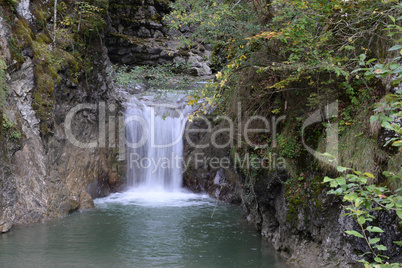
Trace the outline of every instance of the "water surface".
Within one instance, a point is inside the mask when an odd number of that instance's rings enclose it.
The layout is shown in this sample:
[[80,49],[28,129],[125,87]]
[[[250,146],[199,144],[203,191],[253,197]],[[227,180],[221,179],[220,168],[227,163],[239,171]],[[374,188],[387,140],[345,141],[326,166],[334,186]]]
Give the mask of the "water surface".
[[0,267],[132,267],[274,267],[287,267],[282,259],[278,258],[270,247],[253,228],[245,223],[241,216],[239,208],[216,202],[205,196],[182,192],[170,193],[164,192],[154,193],[139,190],[117,194],[96,201],[96,208],[92,210],[73,214],[67,217],[27,226],[17,226],[7,233],[0,236]]

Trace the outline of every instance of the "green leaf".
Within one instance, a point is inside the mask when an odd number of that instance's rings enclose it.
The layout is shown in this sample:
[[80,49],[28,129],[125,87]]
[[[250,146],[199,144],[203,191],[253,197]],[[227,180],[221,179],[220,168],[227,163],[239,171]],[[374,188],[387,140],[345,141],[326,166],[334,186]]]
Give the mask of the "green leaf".
[[347,232],[347,234],[355,236],[360,238],[364,238],[364,236],[356,231],[352,230],[350,231],[345,231],[346,234]]
[[372,208],[372,203],[370,201],[366,200],[365,203],[365,207],[367,210],[371,210]]
[[363,225],[366,221],[366,218],[364,217],[359,217],[357,220],[359,224]]
[[355,206],[358,207],[364,202],[361,198],[357,198],[355,201]]
[[393,241],[393,243],[399,246],[402,246],[402,241]]
[[392,146],[398,147],[402,146],[402,140],[398,140],[393,143],[392,142]]
[[378,257],[374,258],[374,260],[378,263],[382,263],[382,259]]
[[370,244],[374,244],[379,242],[380,240],[380,238],[370,238],[369,241]]
[[397,210],[396,213],[399,218],[402,219],[402,210]]
[[395,19],[393,16],[389,15],[389,17],[392,21],[394,24],[396,20]]
[[343,189],[342,188],[338,188],[334,193],[337,195],[341,195],[343,193]]
[[346,179],[344,178],[340,178],[336,179],[337,183],[341,186],[342,185],[346,185]]
[[381,233],[384,232],[381,228],[377,227],[369,226],[367,227],[367,231],[372,232],[377,232]]
[[354,201],[357,197],[358,196],[354,193],[350,193],[352,194],[345,195],[344,198],[345,201],[350,201],[350,202]]
[[387,250],[387,247],[383,245],[376,245],[373,247],[379,249],[377,250],[382,250],[383,251]]
[[333,179],[326,176],[324,179],[324,183],[332,181]]
[[370,123],[373,123],[379,119],[379,116],[378,115],[374,115],[370,117]]
[[340,166],[337,166],[337,170],[340,172],[343,172],[349,169],[349,168],[344,167]]
[[388,50],[390,51],[393,51],[402,49],[402,45],[396,45],[392,47]]

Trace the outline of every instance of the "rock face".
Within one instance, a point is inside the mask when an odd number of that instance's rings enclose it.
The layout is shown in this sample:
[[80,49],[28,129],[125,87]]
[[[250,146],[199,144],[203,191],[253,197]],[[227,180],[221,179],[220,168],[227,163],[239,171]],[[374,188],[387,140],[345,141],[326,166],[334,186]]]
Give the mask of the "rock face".
[[[230,146],[219,148],[210,144],[225,145],[228,141],[228,136],[214,135],[218,131],[229,127],[224,124],[213,125],[213,119],[207,120],[203,119],[188,123],[185,135],[184,162],[188,165],[184,175],[184,186],[192,190],[207,192],[212,197],[232,203],[242,204],[244,215],[248,222],[261,232],[262,236],[269,241],[280,254],[289,259],[289,262],[299,267],[360,267],[354,260],[358,259],[357,252],[368,252],[367,245],[360,239],[348,235],[343,231],[350,230],[360,230],[356,222],[352,217],[339,217],[344,213],[341,200],[333,196],[327,195],[324,187],[318,187],[313,198],[298,200],[298,204],[292,203],[287,196],[287,187],[291,182],[285,170],[268,170],[253,176],[253,181],[244,177],[240,171],[239,166],[235,166],[233,156],[230,152]],[[381,243],[396,250],[388,254],[396,259],[400,254],[401,248],[396,248],[391,241],[397,241],[402,234],[398,227],[395,213],[381,212],[380,216],[376,215],[381,223],[379,227],[383,229],[387,235],[381,236]],[[229,159],[231,163],[227,165],[225,159]]]
[[163,18],[169,11],[169,1],[154,0],[142,1],[130,0],[132,1],[114,0],[110,2],[109,15],[110,13],[109,30],[106,41],[110,58],[113,63],[128,65],[153,65],[169,63],[189,64],[190,75],[203,76],[212,74],[208,59],[211,55],[211,51],[206,50],[204,46],[200,44],[189,47],[182,46],[175,38],[190,32],[192,30],[187,26],[182,26],[179,30],[169,29]]
[[[93,207],[93,198],[105,196],[121,184],[119,171],[121,167],[116,159],[117,149],[110,142],[116,133],[106,132],[110,115],[116,117],[119,112],[118,104],[111,96],[114,89],[113,83],[109,75],[111,71],[111,64],[107,54],[107,50],[102,44],[94,50],[93,77],[87,78],[92,82],[88,85],[76,84],[69,78],[68,70],[64,70],[60,73],[61,81],[54,89],[55,102],[52,117],[55,122],[52,135],[42,136],[40,132],[40,122],[32,106],[34,92],[36,87],[35,66],[30,55],[25,55],[23,64],[19,67],[9,68],[6,74],[9,94],[6,105],[3,109],[4,117],[18,129],[18,136],[12,137],[1,135],[0,162],[0,232],[6,232],[15,224],[24,224],[66,215],[74,211]],[[7,40],[11,30],[0,16],[0,32],[1,58],[10,66],[14,66],[15,62],[10,53]],[[70,122],[68,118],[69,112],[80,103],[85,103],[91,108],[78,111]],[[18,7],[25,17],[29,15],[29,1],[22,1]],[[90,148],[81,148],[74,140],[87,144],[94,143]],[[107,109],[111,103],[116,109]]]

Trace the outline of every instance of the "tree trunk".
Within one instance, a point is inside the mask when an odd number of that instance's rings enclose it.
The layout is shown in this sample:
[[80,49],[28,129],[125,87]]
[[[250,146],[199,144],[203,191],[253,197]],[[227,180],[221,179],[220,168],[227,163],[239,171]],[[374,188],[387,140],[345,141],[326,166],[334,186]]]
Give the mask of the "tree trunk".
[[54,0],[54,25],[53,42],[53,49],[57,48],[56,47],[56,35],[57,19],[57,0]]

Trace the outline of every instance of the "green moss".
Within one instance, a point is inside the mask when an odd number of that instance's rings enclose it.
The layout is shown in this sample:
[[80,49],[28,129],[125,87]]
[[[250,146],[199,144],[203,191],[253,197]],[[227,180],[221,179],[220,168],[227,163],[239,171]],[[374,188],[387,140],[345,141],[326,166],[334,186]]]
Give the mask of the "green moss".
[[15,37],[16,43],[19,47],[20,48],[26,48],[32,46],[34,35],[32,31],[29,27],[26,21],[22,19],[17,19],[13,27],[12,31]]
[[40,33],[36,35],[36,37],[35,41],[39,42],[41,44],[50,44],[52,41],[49,36],[44,33]]
[[53,49],[51,46],[46,44],[45,40],[47,36],[43,34],[38,34],[37,40],[33,41],[34,61],[36,63],[35,67],[36,87],[34,91],[32,106],[41,122],[40,127],[41,132],[44,136],[53,133],[53,128],[54,124],[53,119],[53,113],[55,100],[54,97],[54,86],[62,81],[58,73],[62,70],[68,68],[69,66],[73,66],[73,70],[78,70],[78,64],[75,58],[67,52],[58,48]]
[[0,0],[0,5],[4,7],[8,7],[12,10],[14,10],[17,4],[18,4],[18,0]]
[[320,199],[320,195],[326,186],[322,182],[322,176],[309,177],[308,175],[301,173],[298,178],[292,178],[288,180],[285,184],[285,189],[286,199],[288,202],[289,213],[287,215],[287,220],[293,222],[297,220],[297,215],[298,209],[305,209],[308,207],[313,207],[314,211],[321,212],[323,209],[323,205]]
[[14,122],[8,118],[8,117],[3,114],[2,117],[2,131],[8,143],[9,142],[13,142],[19,144],[21,144],[22,140],[22,131],[20,127]]
[[341,137],[339,141],[339,147],[340,161],[339,165],[352,168],[356,170],[360,170],[365,172],[369,172],[378,178],[381,168],[380,164],[387,159],[388,154],[380,149],[377,143],[377,140],[371,137],[364,135],[361,127],[357,124],[346,131]]
[[395,190],[402,187],[402,169],[401,165],[402,161],[402,151],[399,151],[398,153],[394,155],[389,158],[388,163],[387,171],[390,175],[388,179],[385,184],[392,190]]
[[9,43],[10,50],[13,57],[18,63],[17,68],[24,62],[24,59],[21,52],[25,49],[31,47],[33,42],[34,35],[28,25],[26,21],[22,19],[16,19],[16,20],[12,28],[12,34],[10,38],[8,39]]

